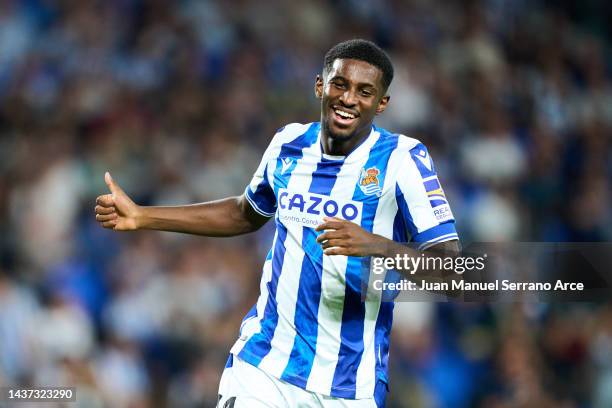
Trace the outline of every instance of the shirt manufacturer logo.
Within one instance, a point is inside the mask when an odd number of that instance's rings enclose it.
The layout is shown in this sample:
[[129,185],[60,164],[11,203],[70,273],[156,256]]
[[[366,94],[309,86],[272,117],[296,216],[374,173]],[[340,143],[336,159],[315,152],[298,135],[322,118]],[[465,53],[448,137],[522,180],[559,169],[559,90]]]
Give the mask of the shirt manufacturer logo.
[[293,159],[289,157],[286,157],[281,159],[282,166],[281,169],[281,174],[283,174],[290,168],[293,163]]
[[419,150],[419,152],[415,155],[413,156],[415,157],[420,161],[427,170],[432,171],[432,165],[430,157],[428,153],[424,150]]

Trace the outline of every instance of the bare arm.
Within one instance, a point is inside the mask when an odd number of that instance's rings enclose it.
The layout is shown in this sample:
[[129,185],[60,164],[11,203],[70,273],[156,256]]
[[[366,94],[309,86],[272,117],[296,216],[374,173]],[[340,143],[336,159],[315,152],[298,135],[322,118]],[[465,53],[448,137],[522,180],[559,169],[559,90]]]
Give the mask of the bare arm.
[[255,212],[244,196],[232,197],[204,203],[180,206],[152,207],[138,206],[130,198],[113,180],[108,172],[104,178],[112,194],[101,195],[97,198],[95,207],[96,219],[103,227],[119,231],[139,230],[144,229],[177,232],[216,237],[240,235],[257,230],[267,222],[268,218],[262,216]]

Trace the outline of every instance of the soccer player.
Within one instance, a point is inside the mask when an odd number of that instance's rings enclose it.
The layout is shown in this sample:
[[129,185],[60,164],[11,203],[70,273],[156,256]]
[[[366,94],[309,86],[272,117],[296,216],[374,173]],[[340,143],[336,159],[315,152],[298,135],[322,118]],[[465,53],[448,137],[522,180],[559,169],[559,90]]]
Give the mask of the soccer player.
[[107,173],[105,179],[111,193],[97,198],[96,217],[103,227],[121,231],[143,229],[172,231],[210,236],[231,236],[255,231],[273,217],[276,227],[274,239],[263,267],[259,299],[242,321],[239,337],[233,346],[220,383],[218,407],[383,407],[387,391],[387,367],[393,303],[381,301],[381,296],[361,297],[362,257],[403,255],[420,256],[419,252],[400,243],[415,242],[421,251],[433,247],[449,251],[458,251],[458,239],[452,214],[427,150],[418,140],[389,132],[372,124],[375,116],[382,113],[389,102],[387,91],[393,76],[392,64],[386,53],[373,43],[365,40],[351,40],[336,45],[326,53],[322,74],[316,77],[314,91],[321,104],[320,122],[286,125],[275,134],[243,195],[216,201],[178,207],[144,207],[136,205]]

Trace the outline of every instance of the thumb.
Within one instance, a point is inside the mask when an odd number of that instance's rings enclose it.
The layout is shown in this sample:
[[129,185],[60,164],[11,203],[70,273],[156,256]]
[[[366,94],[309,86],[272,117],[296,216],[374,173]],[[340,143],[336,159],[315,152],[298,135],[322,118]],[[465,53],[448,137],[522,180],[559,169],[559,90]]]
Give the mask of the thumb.
[[107,171],[104,176],[105,182],[113,195],[120,192],[121,188],[116,184],[108,171]]

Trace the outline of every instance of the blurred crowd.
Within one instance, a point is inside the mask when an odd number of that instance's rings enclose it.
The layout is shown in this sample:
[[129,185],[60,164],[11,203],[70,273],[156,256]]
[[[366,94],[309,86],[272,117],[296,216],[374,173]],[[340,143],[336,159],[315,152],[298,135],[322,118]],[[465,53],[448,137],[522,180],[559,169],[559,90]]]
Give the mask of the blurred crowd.
[[[287,123],[318,121],[319,107],[312,89],[325,52],[336,42],[357,37],[373,39],[390,53],[396,69],[389,108],[376,122],[379,126],[420,139],[428,146],[452,207],[463,244],[479,241],[610,241],[612,237],[612,85],[611,32],[612,6],[607,2],[523,0],[441,1],[308,0],[297,3],[278,0],[104,0],[0,0],[0,385],[76,385],[79,407],[190,407],[215,405],[219,377],[243,315],[256,300],[261,266],[274,229],[271,222],[256,234],[230,239],[213,239],[157,232],[115,233],[100,228],[94,220],[95,197],[107,191],[102,177],[106,169],[137,203],[151,205],[184,204],[241,194],[275,130]],[[389,407],[457,408],[562,407],[612,407],[612,307],[608,304],[462,304],[414,302],[397,304],[392,345]]]

